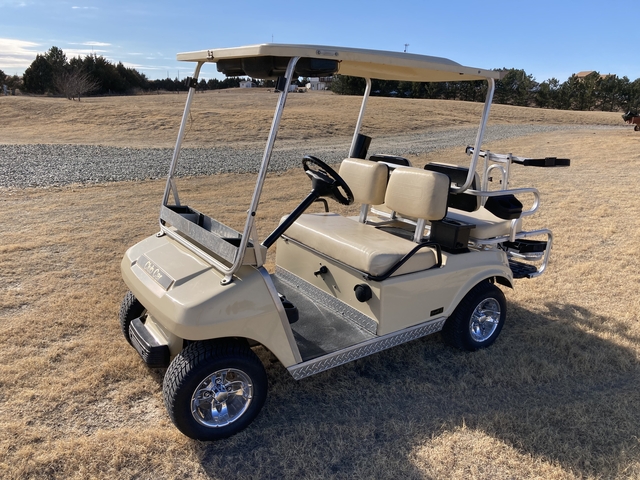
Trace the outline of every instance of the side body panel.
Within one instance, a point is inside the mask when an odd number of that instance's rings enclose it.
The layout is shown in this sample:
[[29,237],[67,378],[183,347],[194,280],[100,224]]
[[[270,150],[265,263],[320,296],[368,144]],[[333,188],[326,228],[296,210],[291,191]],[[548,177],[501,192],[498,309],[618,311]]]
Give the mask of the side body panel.
[[[477,251],[454,255],[443,253],[443,267],[394,277],[381,282],[367,280],[360,272],[330,259],[288,239],[279,239],[277,246],[277,265],[341,300],[377,322],[377,335],[383,335],[416,325],[431,319],[444,316],[448,317],[471,288],[481,281],[493,277],[504,277],[512,284],[512,275],[505,253],[499,250]],[[372,298],[366,302],[359,302],[355,296],[354,287],[359,284],[366,284],[371,288]],[[316,274],[322,266],[327,267],[327,273]]]

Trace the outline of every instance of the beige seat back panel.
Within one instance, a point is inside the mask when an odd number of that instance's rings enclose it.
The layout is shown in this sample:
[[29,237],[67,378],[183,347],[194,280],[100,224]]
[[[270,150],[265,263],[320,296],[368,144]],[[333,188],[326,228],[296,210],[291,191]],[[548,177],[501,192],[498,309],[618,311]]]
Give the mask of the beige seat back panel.
[[428,220],[440,220],[446,216],[450,182],[449,177],[441,173],[408,167],[399,167],[392,171],[387,187],[385,199],[385,206],[397,212],[402,216]]
[[383,164],[366,160],[347,158],[341,163],[339,174],[345,181],[352,191],[354,196],[355,203],[373,205],[380,204],[384,201],[388,175],[388,167]]
[[[304,214],[298,218],[285,233],[286,236],[358,270],[377,276],[385,273],[417,245],[413,242],[390,234],[348,218],[332,213],[325,214]],[[435,252],[430,248],[423,248],[411,257],[393,276],[424,270],[432,267],[438,262]]]
[[[466,223],[473,224],[474,228],[470,232],[470,237],[477,239],[487,239],[505,236],[510,234],[511,220],[504,220],[494,215],[483,207],[474,212],[467,212],[455,209],[448,209],[447,218]],[[516,230],[518,232],[522,230],[522,217],[517,221]]]

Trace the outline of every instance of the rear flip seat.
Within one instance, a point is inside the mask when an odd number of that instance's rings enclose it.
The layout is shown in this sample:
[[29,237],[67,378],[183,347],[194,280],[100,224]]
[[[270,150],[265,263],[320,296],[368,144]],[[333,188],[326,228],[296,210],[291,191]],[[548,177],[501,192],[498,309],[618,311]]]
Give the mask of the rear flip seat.
[[[474,212],[467,212],[450,208],[447,214],[447,218],[457,221],[474,225],[470,232],[471,238],[483,240],[498,237],[510,235],[512,221],[499,218],[487,210],[483,206]],[[522,231],[522,219],[517,219],[516,232]]]
[[[483,240],[510,235],[512,220],[506,220],[495,215],[481,205],[481,197],[465,193],[449,196],[449,209],[447,215],[449,219],[473,225],[474,227],[470,232],[470,238]],[[468,168],[444,163],[434,163],[425,164],[425,170],[434,171],[448,175],[452,183],[460,188],[468,176]],[[469,189],[476,190],[480,184],[479,176],[476,172]],[[516,223],[516,232],[522,231],[522,220],[520,217]]]

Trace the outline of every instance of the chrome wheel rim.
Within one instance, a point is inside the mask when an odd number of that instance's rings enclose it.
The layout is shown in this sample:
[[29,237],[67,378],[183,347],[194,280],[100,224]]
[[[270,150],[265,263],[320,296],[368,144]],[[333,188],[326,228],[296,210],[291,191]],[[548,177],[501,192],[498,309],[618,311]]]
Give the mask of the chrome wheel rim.
[[226,426],[240,418],[246,411],[250,405],[253,397],[253,386],[250,377],[240,370],[230,368],[216,371],[205,378],[196,388],[191,400],[191,412],[196,421],[205,426],[214,428]]
[[493,298],[487,298],[477,305],[471,316],[470,327],[471,338],[475,341],[479,343],[486,341],[494,334],[499,324],[501,313],[501,308],[499,302]]

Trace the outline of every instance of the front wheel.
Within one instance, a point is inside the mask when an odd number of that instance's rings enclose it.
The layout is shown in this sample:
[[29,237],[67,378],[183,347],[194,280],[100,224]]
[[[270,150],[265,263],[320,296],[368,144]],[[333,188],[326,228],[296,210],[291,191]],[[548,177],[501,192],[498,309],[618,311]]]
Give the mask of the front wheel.
[[492,345],[497,338],[503,326],[506,316],[506,300],[502,291],[496,286],[487,281],[483,281],[470,290],[447,320],[442,331],[445,342],[462,350],[475,351]]
[[176,427],[184,434],[192,439],[208,441],[225,438],[235,434],[249,425],[259,413],[265,401],[267,392],[267,379],[264,367],[253,351],[243,342],[231,340],[197,342],[189,345],[172,361],[165,375],[163,386],[164,402],[170,417]]

